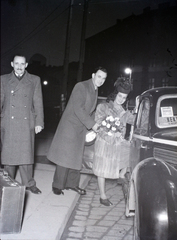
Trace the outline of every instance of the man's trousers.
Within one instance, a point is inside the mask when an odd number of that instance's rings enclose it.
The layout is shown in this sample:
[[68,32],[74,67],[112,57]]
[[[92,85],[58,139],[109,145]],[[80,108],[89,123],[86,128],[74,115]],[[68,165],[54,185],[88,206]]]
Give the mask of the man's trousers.
[[21,183],[27,187],[36,186],[36,183],[33,177],[32,178],[33,174],[33,165],[31,164],[27,164],[23,165],[4,165],[4,170],[8,172],[9,176],[14,179],[16,174],[16,167],[19,167],[20,174],[21,178]]
[[56,169],[54,175],[52,187],[57,188],[63,190],[67,188],[70,188],[79,187],[80,177],[80,170],[71,169],[59,166],[60,165],[56,165]]

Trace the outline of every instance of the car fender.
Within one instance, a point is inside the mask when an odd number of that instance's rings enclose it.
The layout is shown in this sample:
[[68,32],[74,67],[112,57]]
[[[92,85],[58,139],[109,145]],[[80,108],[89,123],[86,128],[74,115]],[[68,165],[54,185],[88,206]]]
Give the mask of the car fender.
[[177,170],[169,164],[154,158],[149,158],[142,161],[137,165],[132,174],[132,180],[134,184],[135,197],[136,201],[136,208],[138,212],[139,222],[139,238],[143,240],[149,239],[158,240],[172,240],[177,239]]

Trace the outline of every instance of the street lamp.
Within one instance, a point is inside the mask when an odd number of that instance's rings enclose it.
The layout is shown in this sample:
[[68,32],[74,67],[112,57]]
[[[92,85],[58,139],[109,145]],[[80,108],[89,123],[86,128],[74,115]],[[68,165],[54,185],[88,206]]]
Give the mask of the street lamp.
[[48,81],[44,80],[43,83],[43,85],[48,85]]
[[130,82],[131,82],[132,69],[128,68],[126,68],[125,71],[126,74],[129,74]]

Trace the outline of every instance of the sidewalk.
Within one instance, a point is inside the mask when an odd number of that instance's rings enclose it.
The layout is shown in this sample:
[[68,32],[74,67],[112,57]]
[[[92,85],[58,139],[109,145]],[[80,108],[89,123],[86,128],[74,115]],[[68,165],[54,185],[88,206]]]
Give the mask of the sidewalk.
[[[22,225],[21,233],[15,234],[1,234],[0,239],[3,240],[16,240],[14,239],[23,240],[60,240],[64,229],[75,206],[80,196],[80,195],[73,191],[69,190],[64,190],[64,195],[57,195],[53,194],[52,189],[52,184],[55,167],[51,162],[46,159],[46,156],[53,137],[55,131],[45,130],[38,134],[35,141],[35,161],[36,163],[34,167],[34,177],[37,183],[37,187],[42,191],[42,194],[37,195],[30,192],[26,190],[24,209],[24,213]],[[87,185],[92,175],[85,174],[81,174],[80,187],[84,189]],[[21,182],[19,172],[17,172],[16,180]]]
[[[69,190],[64,190],[64,195],[54,195],[52,191],[52,181],[55,168],[55,165],[37,163],[35,166],[34,177],[37,183],[37,185],[42,192],[42,194],[36,195],[28,191],[26,191],[24,211],[24,217],[23,219],[21,233],[15,234],[1,234],[1,240],[9,240],[7,239],[16,240],[14,239],[23,240],[57,240],[61,239],[61,236],[69,218],[80,196],[80,195],[73,191]],[[91,176],[92,175],[81,174],[81,178],[80,185],[83,189],[86,187]],[[16,180],[20,182],[19,172],[17,176]]]

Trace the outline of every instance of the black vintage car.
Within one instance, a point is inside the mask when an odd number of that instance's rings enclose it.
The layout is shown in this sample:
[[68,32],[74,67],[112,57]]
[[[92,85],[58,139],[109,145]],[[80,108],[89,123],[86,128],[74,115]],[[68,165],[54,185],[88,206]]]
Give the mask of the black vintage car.
[[177,240],[177,87],[166,87],[164,88],[155,88],[145,92],[140,95],[140,102],[131,141],[131,145],[130,160],[132,172],[131,176],[129,192],[126,209],[126,215],[127,217],[135,214],[134,221],[134,240]]

